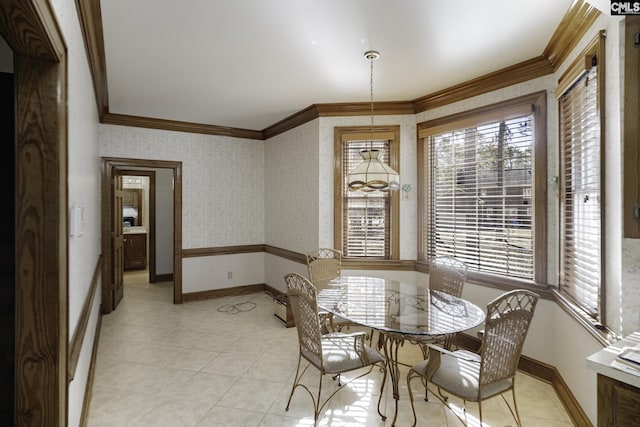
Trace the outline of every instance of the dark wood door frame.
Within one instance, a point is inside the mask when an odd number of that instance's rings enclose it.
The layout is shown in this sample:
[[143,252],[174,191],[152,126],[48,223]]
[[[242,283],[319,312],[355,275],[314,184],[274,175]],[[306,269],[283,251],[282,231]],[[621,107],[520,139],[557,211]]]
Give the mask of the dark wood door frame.
[[123,169],[117,168],[120,175],[149,177],[149,197],[148,214],[149,218],[148,231],[148,259],[149,283],[156,283],[156,209],[155,202],[156,198],[155,177],[155,171],[143,170]]
[[104,256],[102,290],[102,308],[104,314],[111,313],[113,305],[111,288],[112,284],[112,252],[111,243],[112,203],[113,197],[111,185],[115,169],[148,168],[163,168],[172,169],[174,182],[173,213],[174,234],[173,243],[173,304],[181,304],[183,299],[182,292],[182,162],[135,159],[102,157],[102,163],[102,252]]
[[0,4],[0,32],[14,53],[15,97],[15,156],[16,161],[15,240],[16,273],[15,332],[15,377],[14,426],[67,426],[67,411],[68,389],[67,385],[68,331],[68,281],[67,96],[67,49],[54,12],[49,2],[44,0],[3,0]]

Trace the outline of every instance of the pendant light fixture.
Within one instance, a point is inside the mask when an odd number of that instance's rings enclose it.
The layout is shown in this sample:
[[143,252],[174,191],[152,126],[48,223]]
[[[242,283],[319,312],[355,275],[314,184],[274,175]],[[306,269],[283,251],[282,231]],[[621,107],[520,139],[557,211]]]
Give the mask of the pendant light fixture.
[[379,58],[380,54],[376,51],[366,51],[364,57],[370,61],[370,100],[371,122],[371,140],[369,144],[369,148],[361,151],[360,154],[363,162],[356,166],[347,176],[347,183],[350,191],[363,191],[363,192],[396,190],[400,188],[399,178],[399,174],[388,165],[379,160],[380,150],[373,148],[374,129],[373,125],[374,117],[373,88],[373,61]]

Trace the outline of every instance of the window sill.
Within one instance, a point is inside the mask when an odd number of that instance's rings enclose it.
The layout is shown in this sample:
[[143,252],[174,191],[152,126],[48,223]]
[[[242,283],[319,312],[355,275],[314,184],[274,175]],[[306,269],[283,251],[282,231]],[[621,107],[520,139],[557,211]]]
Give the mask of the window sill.
[[396,260],[372,259],[342,258],[341,265],[342,269],[361,270],[381,270],[404,271],[412,271],[416,270],[415,261],[411,260]]
[[555,289],[553,293],[555,301],[567,314],[575,320],[583,327],[603,346],[609,346],[622,338],[612,330],[594,320],[585,313],[570,300]]
[[[608,346],[622,338],[612,330],[604,325],[597,323],[572,302],[550,285],[539,285],[525,281],[469,272],[467,281],[474,284],[507,291],[515,289],[527,289],[537,293],[541,298],[553,301],[590,333],[602,346]],[[416,270],[425,273],[429,274],[429,263],[425,261],[415,261]]]
[[[467,272],[467,282],[476,285],[498,289],[504,291],[510,291],[516,289],[526,289],[537,293],[541,298],[551,300],[555,299],[554,293],[551,285],[543,284],[537,284],[530,281],[487,274],[474,272]],[[427,274],[429,273],[429,263],[426,261],[415,261],[415,270]]]

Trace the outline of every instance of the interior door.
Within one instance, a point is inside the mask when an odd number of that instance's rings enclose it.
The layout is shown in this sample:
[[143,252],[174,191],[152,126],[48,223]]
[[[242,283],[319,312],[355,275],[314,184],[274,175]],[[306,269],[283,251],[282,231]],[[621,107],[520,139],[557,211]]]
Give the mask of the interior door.
[[113,178],[113,193],[114,197],[112,217],[113,221],[112,225],[112,233],[113,239],[112,246],[113,250],[112,259],[112,272],[113,282],[112,291],[113,311],[121,300],[123,296],[123,275],[124,265],[123,212],[124,196],[122,175],[119,175],[114,169]]

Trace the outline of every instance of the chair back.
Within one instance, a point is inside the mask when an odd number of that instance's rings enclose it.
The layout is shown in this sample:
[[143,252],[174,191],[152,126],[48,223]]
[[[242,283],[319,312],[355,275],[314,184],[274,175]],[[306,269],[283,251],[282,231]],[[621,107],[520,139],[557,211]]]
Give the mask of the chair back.
[[308,271],[310,280],[313,282],[333,279],[340,276],[341,272],[341,252],[338,250],[330,248],[321,248],[307,253],[306,255]]
[[516,290],[505,293],[488,304],[481,353],[480,380],[480,388],[496,382],[514,377],[523,346],[539,296],[529,290]]
[[316,288],[308,279],[296,273],[288,273],[285,277],[289,302],[291,307],[298,335],[300,350],[301,354],[318,366],[322,366],[322,355],[321,332],[317,306],[316,293]]
[[453,257],[436,257],[431,260],[429,274],[429,288],[435,290],[447,293],[457,297],[461,297],[464,284],[466,280],[467,272],[467,267],[465,263]]

